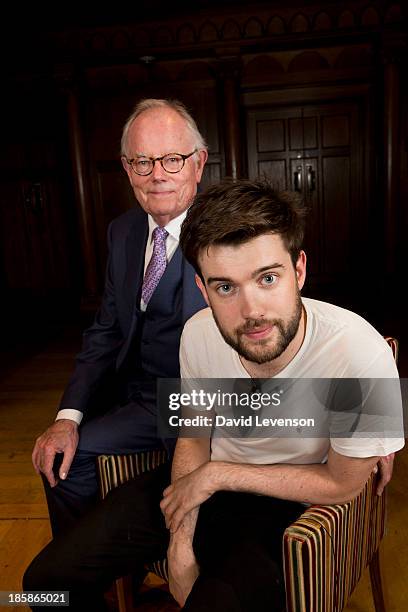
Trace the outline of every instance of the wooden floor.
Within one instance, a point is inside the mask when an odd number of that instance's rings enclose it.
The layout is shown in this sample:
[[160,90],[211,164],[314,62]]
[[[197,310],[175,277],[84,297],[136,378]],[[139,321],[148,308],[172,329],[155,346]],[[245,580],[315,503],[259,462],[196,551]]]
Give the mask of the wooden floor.
[[[47,511],[40,480],[31,468],[31,450],[35,438],[53,418],[58,401],[72,366],[73,357],[79,345],[79,330],[67,330],[39,351],[11,356],[9,360],[3,355],[1,361],[3,365],[0,383],[0,591],[21,591],[21,576],[34,555],[50,540]],[[388,606],[387,612],[404,612],[408,610],[408,451],[404,450],[398,456],[395,467],[394,477],[389,487],[389,505],[388,534],[383,543],[381,553]],[[365,574],[346,608],[347,612],[374,612],[368,578]],[[141,612],[172,612],[178,609],[165,595],[153,591],[143,597],[148,599],[138,607]],[[19,610],[29,610],[20,606]]]

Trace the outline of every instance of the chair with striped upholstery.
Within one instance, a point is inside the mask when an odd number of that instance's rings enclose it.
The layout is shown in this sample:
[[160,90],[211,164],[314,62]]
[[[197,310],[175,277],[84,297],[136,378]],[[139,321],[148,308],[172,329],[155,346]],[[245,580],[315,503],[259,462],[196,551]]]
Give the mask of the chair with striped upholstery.
[[[344,504],[328,506],[316,505],[309,507],[296,522],[286,529],[283,540],[283,550],[287,607],[287,612],[341,612],[359,580],[364,569],[369,565],[371,585],[376,612],[385,612],[385,608],[379,561],[379,545],[385,533],[386,515],[386,492],[380,497],[375,494],[376,479],[373,474],[361,494],[352,501]],[[398,344],[396,338],[386,337],[396,361],[398,356]]]
[[378,547],[385,531],[386,503],[385,492],[380,498],[375,494],[376,480],[373,474],[361,495],[352,501],[345,504],[328,506],[313,506],[307,509],[296,522],[286,529],[283,540],[287,612],[341,612],[359,580],[364,569],[369,565],[371,582],[376,612],[385,612],[379,565]]
[[[376,478],[373,473],[360,495],[348,503],[328,506],[314,505],[308,508],[297,520],[285,530],[283,541],[283,557],[285,577],[287,612],[341,612],[359,580],[364,569],[369,566],[371,583],[376,612],[385,612],[379,560],[379,546],[385,532],[386,514],[386,493],[379,497],[375,494]],[[149,469],[153,469],[168,460],[164,449],[135,454],[100,456],[98,462],[102,497],[118,485]],[[117,581],[119,612],[133,612],[133,605],[131,583],[128,577]],[[162,559],[150,565],[145,568],[167,581],[167,559]],[[397,361],[398,342],[393,338],[385,337]]]

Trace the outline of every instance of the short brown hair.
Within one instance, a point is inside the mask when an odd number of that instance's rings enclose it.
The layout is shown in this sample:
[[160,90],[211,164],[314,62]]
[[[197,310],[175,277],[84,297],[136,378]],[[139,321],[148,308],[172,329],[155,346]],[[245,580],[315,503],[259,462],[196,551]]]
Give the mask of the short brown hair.
[[241,180],[235,181],[225,180],[219,184],[210,187],[197,195],[182,225],[180,243],[183,252],[186,258],[199,274],[201,274],[198,262],[200,252],[212,245],[238,245],[264,234],[269,233],[280,235],[295,265],[299,256],[303,241],[305,220],[307,209],[303,206],[299,197],[293,192],[276,192],[267,180]]

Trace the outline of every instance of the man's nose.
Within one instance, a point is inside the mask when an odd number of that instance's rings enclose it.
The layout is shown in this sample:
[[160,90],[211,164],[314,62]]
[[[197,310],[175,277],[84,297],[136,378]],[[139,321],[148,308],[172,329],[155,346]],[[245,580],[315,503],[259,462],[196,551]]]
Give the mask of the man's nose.
[[249,288],[247,289],[242,289],[240,297],[241,314],[243,318],[248,319],[256,319],[264,317],[265,315],[264,297],[259,293],[259,289],[253,288]]
[[161,161],[155,161],[151,175],[151,176],[153,180],[162,180],[166,179],[168,175],[162,166],[160,162]]

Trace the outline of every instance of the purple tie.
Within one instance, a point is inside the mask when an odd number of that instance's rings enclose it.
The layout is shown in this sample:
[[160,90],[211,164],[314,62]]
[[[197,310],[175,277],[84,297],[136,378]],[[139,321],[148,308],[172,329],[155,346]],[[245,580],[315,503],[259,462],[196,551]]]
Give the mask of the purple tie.
[[166,229],[157,226],[153,231],[153,237],[154,243],[152,256],[147,266],[143,282],[142,291],[142,299],[145,305],[147,305],[161,278],[166,268],[167,263],[166,250],[166,240],[168,233]]

